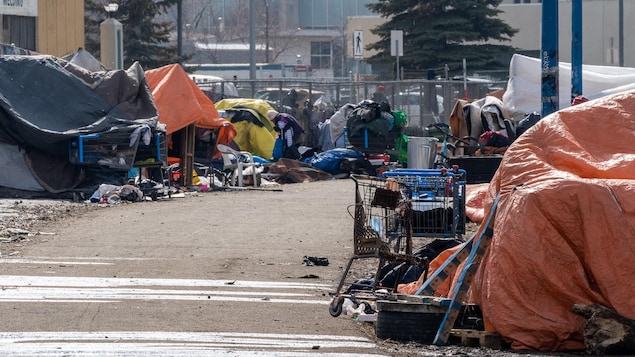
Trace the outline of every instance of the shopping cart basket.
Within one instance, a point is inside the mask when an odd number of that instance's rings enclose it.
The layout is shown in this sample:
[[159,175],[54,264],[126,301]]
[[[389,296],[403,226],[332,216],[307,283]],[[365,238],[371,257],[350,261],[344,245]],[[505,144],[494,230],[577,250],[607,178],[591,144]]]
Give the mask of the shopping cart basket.
[[466,171],[457,168],[452,170],[442,169],[399,169],[383,173],[384,178],[396,180],[401,183],[408,185],[411,191],[412,219],[412,232],[413,237],[461,238],[465,231],[465,183]]
[[[409,186],[394,179],[357,175],[350,176],[355,182],[355,204],[349,208],[349,213],[354,218],[353,241],[353,253],[348,262],[335,292],[329,310],[332,316],[339,316],[342,311],[342,305],[346,297],[355,302],[359,299],[366,300],[373,300],[377,298],[379,283],[381,272],[386,266],[392,267],[407,261],[413,264],[423,263],[411,255],[413,251],[411,229],[411,194]],[[373,258],[378,260],[378,266],[373,285],[361,285],[353,284],[343,293],[342,289],[349,278],[350,268],[355,260]],[[386,299],[385,294],[394,291],[397,286],[381,286],[381,297]],[[396,278],[395,285],[400,280]],[[350,213],[351,207],[354,212]]]

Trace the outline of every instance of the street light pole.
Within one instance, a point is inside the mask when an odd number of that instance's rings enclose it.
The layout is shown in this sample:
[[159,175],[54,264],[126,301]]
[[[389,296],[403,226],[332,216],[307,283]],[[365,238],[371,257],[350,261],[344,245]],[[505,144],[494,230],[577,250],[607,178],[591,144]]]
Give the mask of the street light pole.
[[114,3],[111,3],[104,6],[105,11],[109,14],[108,18],[100,24],[100,42],[101,62],[107,69],[123,69],[123,37],[122,24],[114,18],[114,14],[118,9],[118,4]]
[[180,60],[181,56],[182,58],[183,50],[183,26],[182,22],[183,18],[182,13],[182,0],[178,0],[177,5],[177,54]]
[[250,65],[250,80],[256,80],[256,71],[255,48],[255,0],[250,0],[249,5],[249,22],[250,20],[249,29],[250,49],[249,53]]

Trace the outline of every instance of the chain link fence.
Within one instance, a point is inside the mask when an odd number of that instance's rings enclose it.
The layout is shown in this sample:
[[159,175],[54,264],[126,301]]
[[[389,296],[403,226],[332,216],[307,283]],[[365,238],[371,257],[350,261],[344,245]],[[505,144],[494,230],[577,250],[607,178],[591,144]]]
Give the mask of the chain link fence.
[[[422,136],[426,126],[436,123],[448,123],[450,113],[457,99],[480,99],[492,92],[506,87],[506,81],[469,80],[465,82],[461,80],[346,81],[325,81],[308,78],[279,80],[245,80],[227,81],[222,85],[198,84],[214,101],[230,97],[254,98],[267,100],[276,110],[293,114],[305,129],[305,146],[318,147],[318,124],[329,118],[341,107],[348,103],[356,105],[362,101],[377,99],[376,95],[382,91],[392,110],[399,110],[405,112],[408,122],[407,135]],[[235,87],[228,91],[228,85]]]

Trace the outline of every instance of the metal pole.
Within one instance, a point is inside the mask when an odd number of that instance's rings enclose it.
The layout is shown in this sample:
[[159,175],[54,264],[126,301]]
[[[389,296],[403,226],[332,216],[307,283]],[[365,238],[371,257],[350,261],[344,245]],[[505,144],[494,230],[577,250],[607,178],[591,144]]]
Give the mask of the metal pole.
[[559,32],[558,31],[558,0],[544,0],[542,3],[542,32],[541,36],[542,40],[541,57],[541,97],[542,107],[541,116],[544,117],[559,110],[559,64],[558,41]]
[[571,56],[572,60],[571,75],[571,102],[575,97],[583,94],[582,62],[582,0],[572,0],[572,51]]
[[183,40],[182,11],[182,0],[177,1],[177,53],[178,57],[182,57],[183,51]]
[[255,0],[250,0],[249,5],[249,22],[250,20],[249,29],[250,49],[249,53],[250,63],[250,80],[255,80],[256,78],[255,42]]
[[463,58],[463,89],[464,99],[466,100],[468,99],[467,86],[467,71],[466,60],[467,59]]
[[619,66],[622,67],[624,66],[624,5],[623,0],[619,0],[619,37],[618,41],[619,51]]
[[400,72],[399,55],[399,40],[395,41],[396,45],[396,71],[397,77],[396,75],[396,80],[399,81],[400,77]]

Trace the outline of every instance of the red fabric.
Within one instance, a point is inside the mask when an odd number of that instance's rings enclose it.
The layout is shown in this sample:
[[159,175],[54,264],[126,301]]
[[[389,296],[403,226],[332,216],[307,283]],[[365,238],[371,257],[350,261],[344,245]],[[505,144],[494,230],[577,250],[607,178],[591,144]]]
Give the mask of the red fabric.
[[583,96],[577,96],[573,99],[572,104],[573,105],[575,105],[583,103],[588,101],[589,99]]

